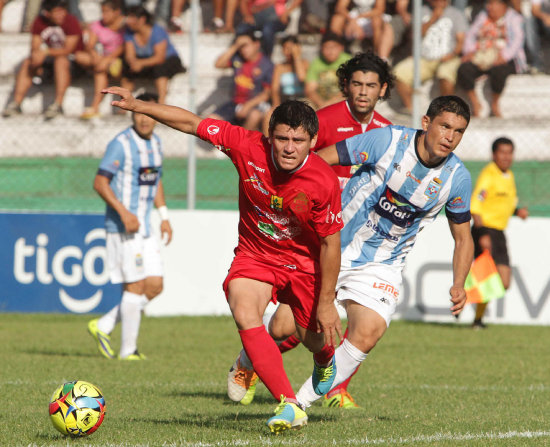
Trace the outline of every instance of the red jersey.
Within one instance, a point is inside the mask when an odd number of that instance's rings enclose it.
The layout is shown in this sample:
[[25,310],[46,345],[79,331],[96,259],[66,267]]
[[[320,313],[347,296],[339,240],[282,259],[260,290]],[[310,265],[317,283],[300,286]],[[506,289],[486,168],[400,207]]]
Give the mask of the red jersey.
[[79,35],[79,40],[75,51],[83,50],[84,48],[82,40],[82,31],[78,20],[72,14],[67,14],[63,24],[59,26],[52,24],[49,20],[42,16],[37,17],[32,24],[31,29],[31,33],[34,35],[39,35],[42,41],[50,48],[58,49],[64,47],[66,39],[66,36],[75,35]]
[[[319,130],[317,142],[313,150],[316,151],[358,134],[377,128],[385,127],[393,124],[374,110],[370,122],[366,124],[359,123],[351,112],[347,100],[345,100],[325,107],[317,111],[319,123]],[[357,166],[337,166],[332,166],[340,181],[340,186],[342,190],[349,179],[357,169]]]
[[336,233],[342,228],[340,192],[337,177],[326,162],[314,153],[310,153],[302,166],[290,173],[278,170],[273,162],[271,145],[261,132],[247,130],[224,121],[203,119],[197,130],[197,136],[215,145],[231,159],[239,174],[239,238],[235,254],[242,253],[269,265],[285,266],[309,273],[319,273],[320,238]]

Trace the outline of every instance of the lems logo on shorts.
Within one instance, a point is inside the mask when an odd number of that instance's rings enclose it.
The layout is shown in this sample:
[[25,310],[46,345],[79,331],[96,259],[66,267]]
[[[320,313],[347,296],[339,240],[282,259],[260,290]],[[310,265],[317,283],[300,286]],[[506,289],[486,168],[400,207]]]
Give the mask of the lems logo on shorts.
[[220,130],[218,126],[214,125],[211,125],[207,127],[207,132],[211,135],[216,135],[219,131]]
[[389,219],[395,225],[405,228],[411,226],[420,211],[420,209],[411,204],[403,197],[387,187],[377,203],[374,207],[375,211],[382,217]]

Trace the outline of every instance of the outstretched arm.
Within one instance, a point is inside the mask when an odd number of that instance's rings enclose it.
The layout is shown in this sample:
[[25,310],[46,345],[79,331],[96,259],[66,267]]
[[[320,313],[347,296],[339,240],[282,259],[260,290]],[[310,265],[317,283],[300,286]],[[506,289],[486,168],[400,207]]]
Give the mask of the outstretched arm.
[[455,242],[453,258],[453,284],[450,291],[452,305],[451,310],[452,314],[456,316],[462,311],[466,302],[466,294],[464,288],[464,284],[473,260],[474,246],[471,234],[469,221],[458,224],[449,220],[449,224],[452,236]]
[[174,106],[165,105],[152,102],[141,101],[134,98],[129,90],[119,87],[110,87],[102,90],[103,95],[109,93],[122,97],[118,100],[112,101],[112,105],[116,106],[122,109],[137,113],[141,113],[147,115],[161,123],[188,134],[197,135],[197,129],[202,119],[198,116],[184,109]]

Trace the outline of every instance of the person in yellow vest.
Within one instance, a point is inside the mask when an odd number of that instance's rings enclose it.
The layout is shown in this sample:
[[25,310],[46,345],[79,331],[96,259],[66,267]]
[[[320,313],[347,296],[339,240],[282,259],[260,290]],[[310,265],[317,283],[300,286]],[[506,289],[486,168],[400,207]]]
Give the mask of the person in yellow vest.
[[[475,257],[479,256],[484,249],[490,250],[505,289],[509,289],[511,278],[511,270],[504,231],[507,226],[509,219],[513,214],[525,220],[529,214],[527,208],[517,208],[518,200],[514,176],[510,168],[513,162],[514,144],[509,138],[499,137],[492,143],[492,151],[493,161],[483,168],[477,180],[471,201],[471,212],[473,220],[472,234],[475,246]],[[473,329],[483,329],[487,326],[481,321],[488,303],[478,303],[473,324]]]

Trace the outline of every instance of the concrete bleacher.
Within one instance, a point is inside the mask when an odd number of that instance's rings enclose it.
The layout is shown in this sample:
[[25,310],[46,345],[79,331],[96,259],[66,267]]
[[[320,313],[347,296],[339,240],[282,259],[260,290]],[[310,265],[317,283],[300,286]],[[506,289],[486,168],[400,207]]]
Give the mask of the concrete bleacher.
[[[0,131],[2,135],[0,146],[0,156],[32,156],[81,155],[100,156],[107,142],[129,122],[127,117],[113,115],[108,97],[102,102],[101,109],[103,118],[84,123],[78,117],[93,95],[93,79],[89,76],[75,80],[68,90],[63,104],[65,115],[45,124],[40,114],[53,100],[53,84],[33,86],[22,106],[24,115],[6,119],[0,118]],[[550,75],[514,75],[509,78],[501,100],[502,119],[488,118],[488,93],[484,81],[478,82],[476,88],[483,99],[482,117],[473,119],[457,154],[468,159],[487,159],[489,147],[493,139],[501,135],[507,135],[517,143],[517,159],[550,158],[550,126],[546,125],[550,117]],[[219,70],[213,67],[215,60],[231,41],[231,35],[200,33],[199,48],[196,66],[197,80],[195,103],[199,113],[205,114],[230,98],[231,70]],[[0,105],[1,109],[12,98],[16,69],[29,52],[30,37],[29,33],[0,33]],[[178,75],[172,80],[167,102],[186,108],[190,106],[189,73]],[[172,130],[160,127],[158,132],[170,142],[164,146],[167,156],[186,156],[189,139]],[[401,107],[395,91],[391,101],[379,104],[377,110],[397,124],[411,125],[411,117],[395,112]],[[170,36],[185,65],[189,66],[190,50],[190,37],[187,33]],[[306,59],[311,60],[318,54],[319,36],[306,36],[303,41],[303,54]],[[438,93],[431,83],[427,83],[421,88],[422,98],[421,110],[426,110],[430,97]],[[88,6],[87,18],[93,18],[93,6],[98,3],[85,2]],[[199,150],[198,157],[214,156],[211,151]],[[280,56],[280,49],[276,48],[274,55],[275,62]],[[14,5],[23,0],[13,0]]]

